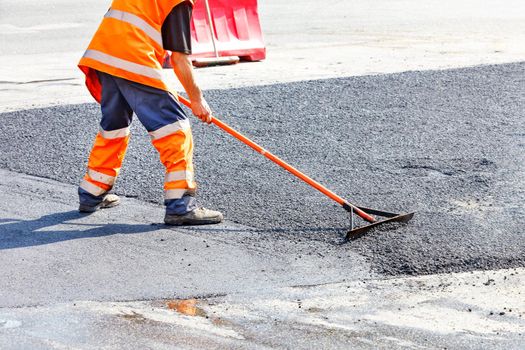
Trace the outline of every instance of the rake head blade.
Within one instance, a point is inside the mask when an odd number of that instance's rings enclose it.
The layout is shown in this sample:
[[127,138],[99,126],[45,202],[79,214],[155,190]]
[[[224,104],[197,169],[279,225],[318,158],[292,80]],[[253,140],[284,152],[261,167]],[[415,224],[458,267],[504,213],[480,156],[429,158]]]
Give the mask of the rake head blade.
[[354,228],[347,233],[346,238],[349,240],[353,240],[358,238],[362,236],[369,231],[381,225],[386,223],[397,222],[406,223],[411,220],[415,213],[414,212],[402,214],[388,212],[367,208],[361,207],[357,207],[360,209],[371,215],[379,216],[385,218],[385,219],[374,222],[367,225],[356,228]]

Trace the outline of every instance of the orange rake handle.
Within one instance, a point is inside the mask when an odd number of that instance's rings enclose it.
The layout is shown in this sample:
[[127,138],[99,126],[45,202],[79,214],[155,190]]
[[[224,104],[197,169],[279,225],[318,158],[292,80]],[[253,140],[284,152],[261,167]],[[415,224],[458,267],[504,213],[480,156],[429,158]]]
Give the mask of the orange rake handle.
[[[344,209],[351,212],[352,211],[368,222],[373,223],[377,221],[374,217],[368,214],[364,211],[355,206],[336,194],[319,183],[271,153],[232,128],[225,123],[214,117],[211,117],[211,122],[229,134],[250,147],[254,150],[272,161],[324,194],[341,205],[342,205]],[[191,109],[191,102],[187,99],[179,95],[178,100]]]

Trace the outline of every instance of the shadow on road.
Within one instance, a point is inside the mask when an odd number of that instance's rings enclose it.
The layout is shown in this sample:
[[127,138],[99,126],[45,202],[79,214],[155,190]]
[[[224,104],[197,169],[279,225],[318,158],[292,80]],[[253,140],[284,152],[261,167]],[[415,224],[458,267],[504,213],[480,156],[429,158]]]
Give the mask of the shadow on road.
[[87,214],[80,214],[77,210],[46,215],[34,220],[0,219],[0,250],[42,245],[75,239],[107,236],[115,234],[130,234],[145,233],[157,230],[158,226],[154,224],[96,224],[72,222],[67,221],[83,218]]
[[249,238],[255,236],[259,239],[267,238],[273,240],[277,240],[282,239],[295,241],[300,240],[317,241],[337,246],[349,244],[349,242],[346,238],[346,234],[350,228],[340,227],[329,228],[323,227],[299,228],[269,228],[265,229],[253,228],[232,228],[219,226],[205,226],[183,227],[178,228],[179,231],[183,231],[206,234],[222,234],[242,239],[244,237]]

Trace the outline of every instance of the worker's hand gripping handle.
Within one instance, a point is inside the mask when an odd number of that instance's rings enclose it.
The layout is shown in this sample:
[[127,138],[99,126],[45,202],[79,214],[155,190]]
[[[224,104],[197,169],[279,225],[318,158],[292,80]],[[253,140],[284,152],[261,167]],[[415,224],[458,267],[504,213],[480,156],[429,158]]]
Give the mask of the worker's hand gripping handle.
[[[190,100],[187,99],[179,95],[177,96],[179,100],[179,101],[189,108],[191,109],[192,108]],[[213,116],[210,116],[211,122],[213,122]]]
[[[321,192],[333,200],[339,203],[345,210],[355,213],[365,220],[372,223],[376,222],[375,218],[357,207],[351,204],[339,196],[322,185],[285,162],[249,139],[215,117],[211,116],[211,122],[237,139],[288,171],[308,184]],[[179,95],[178,97],[179,101],[191,109],[191,102],[187,99]]]

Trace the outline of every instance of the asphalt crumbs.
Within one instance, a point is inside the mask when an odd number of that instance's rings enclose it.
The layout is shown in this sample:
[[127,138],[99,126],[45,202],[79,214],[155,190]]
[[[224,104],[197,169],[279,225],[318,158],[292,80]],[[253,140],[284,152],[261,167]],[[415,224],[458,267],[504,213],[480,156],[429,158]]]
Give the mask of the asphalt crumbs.
[[[322,240],[344,249],[351,249],[367,257],[376,272],[388,275],[437,273],[525,266],[525,62],[440,71],[427,71],[310,81],[235,89],[206,91],[206,96],[217,116],[342,196],[360,205],[399,212],[417,211],[411,223],[376,230],[358,240],[344,243],[343,237],[349,226],[348,214],[336,204],[220,130],[194,121],[195,159],[200,200],[206,206],[224,211],[227,220],[249,226],[265,240]],[[100,113],[97,104],[81,104],[0,114],[0,168],[77,184],[84,172],[89,150],[97,130]],[[143,127],[135,120],[129,149],[115,193],[157,203],[162,203],[163,169]]]

